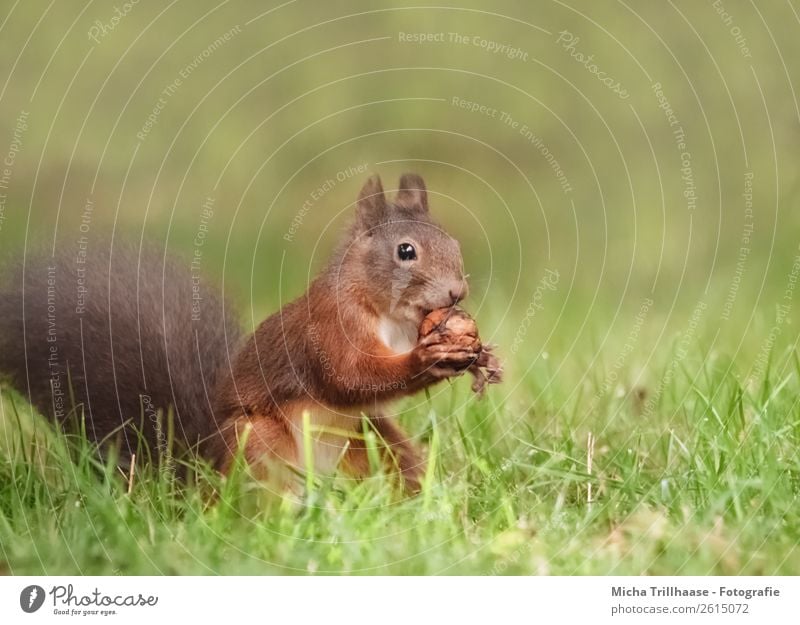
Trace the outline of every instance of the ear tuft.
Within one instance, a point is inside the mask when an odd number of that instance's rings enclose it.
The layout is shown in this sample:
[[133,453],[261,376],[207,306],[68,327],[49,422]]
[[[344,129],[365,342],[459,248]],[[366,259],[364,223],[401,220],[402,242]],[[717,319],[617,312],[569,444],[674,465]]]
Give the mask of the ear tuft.
[[397,192],[396,202],[401,205],[408,208],[416,208],[423,211],[428,211],[428,203],[426,187],[422,177],[416,174],[407,173],[401,176]]
[[363,229],[367,230],[383,222],[386,217],[386,202],[382,185],[380,178],[377,174],[373,174],[368,179],[363,186],[359,194],[357,202],[357,215],[359,223]]

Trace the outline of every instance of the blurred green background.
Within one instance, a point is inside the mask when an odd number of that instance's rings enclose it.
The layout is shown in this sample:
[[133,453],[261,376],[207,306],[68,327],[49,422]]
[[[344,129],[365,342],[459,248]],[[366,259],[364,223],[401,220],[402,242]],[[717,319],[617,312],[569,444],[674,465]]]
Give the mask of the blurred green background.
[[[113,228],[117,237],[152,241],[190,259],[202,229],[202,275],[239,303],[247,327],[302,291],[337,239],[366,173],[346,176],[351,168],[380,173],[388,190],[407,169],[425,176],[439,220],[461,241],[474,292],[469,305],[485,332],[507,346],[515,339],[531,360],[543,351],[583,369],[602,351],[612,359],[631,331],[643,302],[654,300],[636,343],[645,353],[684,334],[699,303],[699,339],[730,354],[757,358],[784,295],[798,251],[799,39],[797,14],[789,2],[543,3],[444,1],[432,9],[401,2],[296,2],[6,3],[1,11],[0,154],[13,153],[3,187],[0,247],[14,251],[35,240],[76,246],[87,202],[92,202],[88,239]],[[536,290],[548,269],[559,272],[558,285],[537,300]],[[791,314],[781,321],[780,341],[797,340]]]
[[370,171],[379,173],[389,191],[404,171],[418,171],[427,182],[435,215],[461,242],[473,292],[465,304],[507,365],[506,381],[475,402],[465,380],[399,402],[403,425],[429,453],[434,481],[422,497],[395,505],[380,478],[329,494],[296,514],[274,514],[250,492],[233,506],[207,506],[200,494],[175,496],[169,479],[149,480],[145,467],[131,493],[119,480],[103,480],[44,441],[23,400],[4,388],[0,411],[0,572],[237,572],[289,571],[757,574],[800,571],[797,349],[800,266],[800,22],[798,2],[691,1],[667,2],[438,2],[431,8],[400,2],[114,2],[2,2],[0,8],[0,259],[16,258],[41,245],[91,253],[113,236],[198,261],[202,289],[222,287],[248,329],[304,290],[347,225],[358,190]]

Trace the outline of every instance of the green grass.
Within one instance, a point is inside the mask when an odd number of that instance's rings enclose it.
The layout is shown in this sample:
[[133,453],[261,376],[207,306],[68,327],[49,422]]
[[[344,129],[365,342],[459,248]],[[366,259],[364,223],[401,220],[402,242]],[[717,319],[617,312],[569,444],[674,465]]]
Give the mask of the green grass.
[[[320,573],[407,574],[800,574],[800,457],[800,367],[796,351],[775,354],[761,380],[746,381],[731,361],[692,349],[686,354],[666,354],[638,382],[602,393],[603,367],[596,365],[596,381],[586,381],[583,369],[538,359],[524,376],[492,389],[482,402],[473,398],[464,379],[405,402],[404,423],[433,453],[423,493],[412,499],[399,499],[385,476],[377,475],[358,484],[341,477],[298,476],[298,495],[279,497],[238,470],[227,480],[195,462],[188,483],[139,465],[132,486],[112,461],[103,466],[84,438],[56,433],[17,396],[5,392],[0,469],[0,558],[5,571],[20,574],[201,574]],[[521,355],[510,362],[512,371],[530,363]],[[595,440],[590,470],[587,444],[590,431]]]

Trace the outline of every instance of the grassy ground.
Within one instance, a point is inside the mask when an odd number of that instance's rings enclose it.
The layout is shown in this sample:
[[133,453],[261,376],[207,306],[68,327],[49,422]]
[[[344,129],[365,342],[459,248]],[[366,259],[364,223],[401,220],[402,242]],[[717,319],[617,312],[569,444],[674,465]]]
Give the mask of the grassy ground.
[[[626,370],[598,365],[589,380],[581,368],[538,358],[517,389],[506,398],[501,386],[493,388],[482,402],[474,400],[464,379],[406,403],[405,422],[430,450],[428,478],[421,496],[400,501],[381,475],[355,485],[343,478],[316,478],[299,499],[278,497],[240,473],[225,482],[201,466],[189,485],[140,466],[131,488],[117,468],[101,466],[84,439],[59,435],[29,412],[21,398],[5,393],[3,422],[21,421],[22,427],[6,427],[1,438],[6,450],[0,456],[0,556],[7,571],[20,574],[295,573],[492,574],[800,574],[800,510],[798,506],[800,423],[800,363],[794,351],[774,355],[760,380],[746,380],[733,363],[713,353],[675,348],[632,385],[608,382],[629,376]],[[510,369],[530,366],[520,355]],[[212,488],[220,498],[209,504]]]

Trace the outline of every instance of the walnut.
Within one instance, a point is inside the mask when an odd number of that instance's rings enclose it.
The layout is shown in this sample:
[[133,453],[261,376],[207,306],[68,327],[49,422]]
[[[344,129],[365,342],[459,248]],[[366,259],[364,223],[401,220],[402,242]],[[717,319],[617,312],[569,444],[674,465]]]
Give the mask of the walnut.
[[441,308],[433,311],[424,318],[420,326],[419,333],[420,338],[427,336],[435,331],[441,333],[446,341],[462,344],[473,349],[479,353],[478,359],[467,369],[475,377],[471,389],[481,397],[487,384],[495,384],[502,381],[502,364],[493,351],[496,346],[481,343],[475,321],[464,311],[458,308]]
[[480,349],[480,342],[477,327],[473,319],[462,310],[457,308],[441,308],[433,311],[424,318],[419,330],[420,337],[428,336],[435,331],[441,334],[448,341],[475,347],[476,351]]

